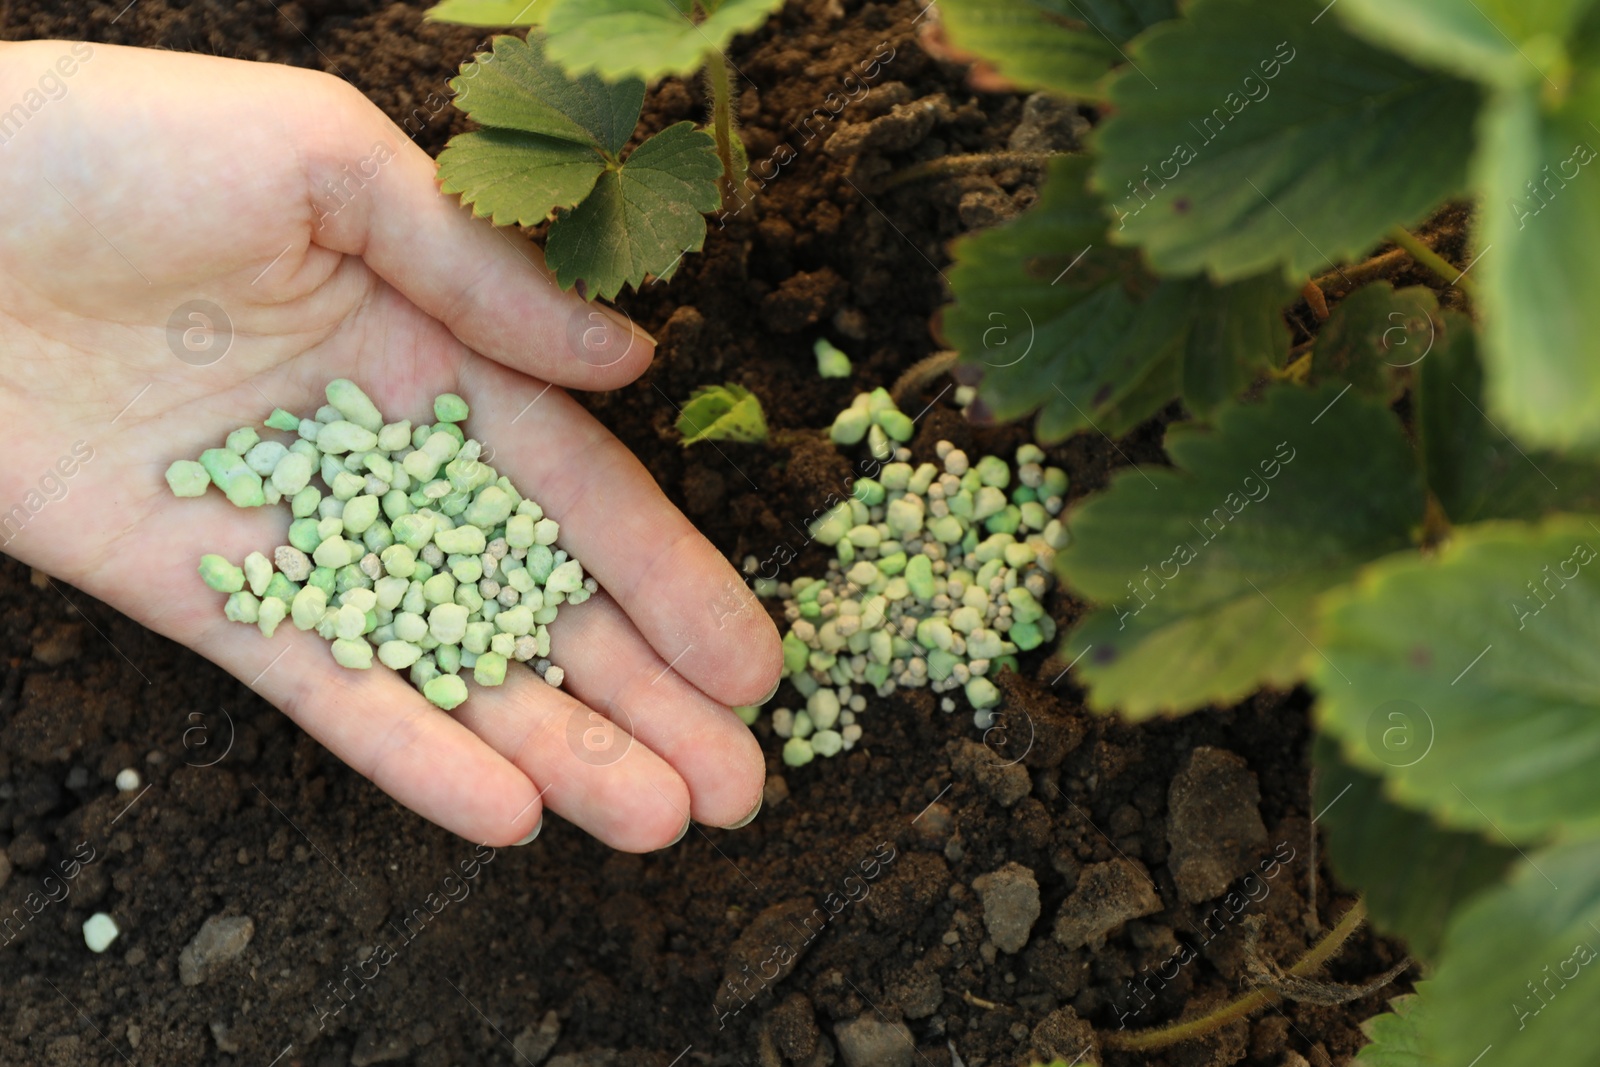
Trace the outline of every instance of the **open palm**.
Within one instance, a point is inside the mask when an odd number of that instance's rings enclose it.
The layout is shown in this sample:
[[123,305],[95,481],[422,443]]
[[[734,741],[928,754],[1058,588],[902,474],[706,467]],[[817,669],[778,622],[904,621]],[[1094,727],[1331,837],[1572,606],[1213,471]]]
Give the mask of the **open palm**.
[[[23,101],[24,122],[0,123],[0,426],[10,431],[0,482],[0,538],[6,552],[80,587],[224,666],[403,804],[468,839],[499,845],[527,837],[549,807],[618,849],[645,850],[672,843],[693,820],[736,825],[757,806],[763,779],[760,749],[727,705],[760,702],[775,688],[780,660],[777,633],[732,568],[664,498],[639,462],[560,388],[616,388],[641,374],[654,352],[650,339],[553,287],[532,247],[477,220],[438,194],[429,157],[348,84],[310,71],[212,58],[49,41],[0,45],[0,102]],[[317,635],[282,626],[273,640],[221,618],[221,598],[200,583],[194,567],[205,551],[235,559],[286,542],[287,509],[236,510],[217,494],[175,501],[161,476],[172,459],[192,457],[277,407],[309,415],[334,377],[356,380],[390,419],[427,417],[434,394],[457,391],[473,405],[467,431],[493,449],[493,463],[562,524],[561,545],[582,560],[604,591],[552,624],[552,657],[567,670],[562,691],[521,670],[444,714],[390,670],[343,671]]]

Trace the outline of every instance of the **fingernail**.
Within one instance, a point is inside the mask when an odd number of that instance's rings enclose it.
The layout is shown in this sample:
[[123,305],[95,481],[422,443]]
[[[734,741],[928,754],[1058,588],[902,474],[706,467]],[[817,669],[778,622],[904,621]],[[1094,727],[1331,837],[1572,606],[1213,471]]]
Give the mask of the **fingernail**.
[[670,848],[681,842],[687,834],[692,824],[692,818],[686,819],[683,828],[674,840],[663,847],[663,849]]
[[763,705],[773,699],[782,683],[783,679],[781,675],[766,695],[760,701],[756,702],[758,706]]
[[597,301],[591,306],[607,316],[610,320],[642,339],[649,342],[653,346],[657,345],[656,339],[636,323],[621,310]]
[[756,817],[762,809],[764,799],[764,795],[758,799],[756,806],[743,818],[734,824],[726,826],[725,829],[732,830],[740,829],[750,824]]
[[524,838],[514,843],[514,847],[524,846],[529,844],[535,840],[541,832],[544,820],[544,816],[541,814],[540,818],[531,832]]

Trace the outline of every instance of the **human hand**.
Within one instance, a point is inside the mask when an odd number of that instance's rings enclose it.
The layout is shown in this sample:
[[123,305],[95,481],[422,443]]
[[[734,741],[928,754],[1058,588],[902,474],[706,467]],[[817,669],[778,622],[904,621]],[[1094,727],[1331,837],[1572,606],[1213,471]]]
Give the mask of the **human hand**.
[[[638,460],[559,388],[615,389],[642,374],[654,351],[649,337],[557,290],[529,242],[492,228],[437,192],[429,157],[349,84],[313,71],[200,56],[47,41],[0,44],[0,110],[0,175],[0,202],[10,205],[0,239],[0,424],[10,432],[0,494],[4,551],[86,591],[225,667],[404,805],[471,841],[502,845],[527,837],[547,806],[615,848],[637,852],[672,844],[694,821],[736,825],[757,807],[765,775],[759,745],[727,706],[760,702],[775,688],[780,665],[779,635],[735,571],[664,497]],[[323,404],[322,386],[338,376],[357,381],[390,419],[424,416],[437,393],[459,392],[473,407],[466,431],[494,450],[494,464],[562,524],[562,541],[604,590],[551,625],[552,657],[566,669],[564,690],[519,670],[445,714],[388,669],[339,669],[318,635],[282,626],[273,640],[222,617],[220,598],[199,581],[195,566],[206,551],[235,560],[286,542],[286,509],[235,510],[219,493],[176,502],[162,473],[279,406],[304,414]],[[175,344],[195,300],[209,301],[219,331]],[[609,729],[591,707],[627,728],[596,750]]]

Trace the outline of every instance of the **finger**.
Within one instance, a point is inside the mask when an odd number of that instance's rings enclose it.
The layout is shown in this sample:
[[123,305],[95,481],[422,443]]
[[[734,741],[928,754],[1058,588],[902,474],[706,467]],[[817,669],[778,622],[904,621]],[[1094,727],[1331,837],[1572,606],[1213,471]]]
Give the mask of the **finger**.
[[514,231],[496,228],[438,190],[433,159],[357,91],[350,90],[340,106],[306,132],[306,172],[314,210],[313,239],[318,245],[362,257],[381,276],[429,314],[443,322],[468,347],[510,367],[560,385],[583,389],[613,389],[637,378],[653,357],[654,341],[619,311],[558,290],[537,247]]
[[543,809],[534,782],[461,724],[424,699],[401,675],[375,661],[369,670],[348,670],[333,661],[326,640],[283,624],[276,640],[263,647],[262,636],[234,623],[207,645],[207,653],[242,680],[253,681],[237,665],[261,663],[272,644],[283,644],[283,656],[252,686],[342,760],[415,813],[473,842],[502,847],[525,839],[539,824]]
[[473,688],[470,698],[454,711],[455,718],[540,786],[541,803],[611,847],[626,852],[649,852],[674,844],[688,828],[689,796],[685,782],[668,764],[596,710],[542,681],[532,670],[508,670],[503,686]]
[[[334,754],[415,813],[471,841],[499,846],[523,840],[537,825],[542,813],[534,783],[473,733],[429,703],[398,674],[377,663],[369,670],[344,669],[332,659],[327,642],[312,632],[302,632],[286,619],[270,641],[256,627],[227,621],[221,615],[224,596],[201,586],[195,574],[198,553],[155,552],[136,569],[144,590],[109,589],[120,602],[149,602],[148,589],[173,590],[144,621],[160,632],[197,649],[274,704]],[[261,546],[283,543],[282,523],[258,512],[240,512],[219,498],[210,497],[186,502],[190,508],[157,508],[147,519],[156,544],[188,545],[203,528],[208,549],[235,561]]]
[[762,606],[719,552],[670,503],[635,456],[569,397],[482,359],[469,359],[461,374],[464,392],[476,399],[470,432],[495,449],[494,464],[561,524],[561,545],[574,553],[620,605],[653,648],[676,671],[714,699],[729,705],[757,704],[770,696],[778,681],[782,662],[779,635]]
[[[222,595],[201,587],[149,620],[161,630],[193,644],[297,720],[317,740],[414,811],[472,840],[498,845],[522,840],[547,806],[611,846],[626,851],[650,851],[670,843],[682,833],[689,812],[689,793],[681,777],[657,756],[572,697],[541,682],[529,669],[508,671],[506,685],[484,688],[470,683],[470,697],[452,716],[427,703],[401,675],[377,664],[365,672],[340,668],[332,659],[326,641],[285,621],[269,643],[256,628],[220,620]],[[260,511],[239,511],[215,494],[185,502],[186,509],[165,509],[167,526],[177,526],[176,510],[193,526],[152,532],[190,544],[202,529],[207,549],[236,562],[262,546],[283,543],[283,520]],[[193,561],[164,564],[168,572],[155,575],[167,588],[194,589]]]
[[577,606],[565,608],[550,628],[552,659],[565,669],[565,688],[590,707],[603,709],[608,717],[669,764],[688,785],[692,818],[704,824],[723,827],[742,825],[758,806],[765,779],[765,761],[755,737],[728,707],[714,701],[666,666],[610,597],[602,593]]

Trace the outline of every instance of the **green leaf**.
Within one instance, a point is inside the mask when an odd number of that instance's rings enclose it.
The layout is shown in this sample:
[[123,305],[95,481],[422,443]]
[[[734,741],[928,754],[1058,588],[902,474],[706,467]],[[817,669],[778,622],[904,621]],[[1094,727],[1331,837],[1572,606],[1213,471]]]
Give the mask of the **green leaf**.
[[[1477,835],[1441,829],[1423,814],[1394,805],[1381,794],[1381,779],[1352,768],[1340,758],[1335,741],[1319,736],[1313,750],[1317,773],[1315,802],[1319,822],[1328,839],[1328,860],[1341,881],[1363,892],[1373,925],[1384,933],[1404,939],[1411,954],[1426,960],[1436,959],[1447,922],[1461,904],[1487,886],[1498,883],[1518,853]],[[1387,756],[1403,760],[1410,757],[1392,750],[1412,748],[1418,739],[1411,732],[1417,725],[1398,712],[1395,719],[1385,719],[1379,737],[1392,743],[1384,747]]]
[[[1036,438],[1050,444],[1096,422],[1096,413],[1120,400],[1162,356],[1181,342],[1188,312],[1188,297],[1174,286],[1147,300],[1161,285],[1143,271],[1133,253],[1107,246],[1101,204],[1084,187],[1089,162],[1084,157],[1060,156],[1053,158],[1039,200],[1017,220],[955,241],[949,279],[956,302],[944,311],[944,333],[966,363],[983,371],[979,401],[996,420],[1012,420],[1039,410]],[[1149,410],[1170,399],[1170,392]]]
[[[1169,345],[1137,376],[1116,393],[1111,400],[1095,409],[1094,415],[1095,427],[1110,438],[1118,438],[1130,432],[1147,419],[1166,408],[1182,390],[1181,377],[1184,361],[1184,351],[1176,345]],[[1048,440],[1035,432],[1035,440]]]
[[1362,1048],[1352,1063],[1357,1067],[1434,1067],[1438,1062],[1428,1051],[1421,1030],[1431,1013],[1433,996],[1432,982],[1419,982],[1416,986],[1417,992],[1396,997],[1390,1001],[1391,1012],[1367,1019],[1361,1026],[1370,1043]]
[[1319,332],[1315,344],[1311,375],[1313,381],[1338,380],[1351,383],[1363,394],[1389,400],[1397,398],[1407,377],[1401,373],[1423,361],[1435,343],[1440,329],[1438,303],[1433,291],[1418,285],[1397,291],[1387,282],[1376,282],[1356,290],[1339,303]]
[[476,215],[490,217],[496,225],[537,225],[557,208],[574,206],[588,196],[611,158],[625,144],[637,122],[644,90],[641,82],[610,86],[595,78],[571,79],[545,58],[537,36],[528,41],[505,35],[494,38],[491,52],[464,66],[461,74],[451,82],[456,104],[487,128],[453,137],[437,161],[442,191],[460,196]]
[[1174,0],[983,0],[941,0],[938,13],[954,46],[986,58],[1003,76],[1024,86],[1080,97],[1097,95],[1099,80],[1122,58],[1118,47],[1144,28],[1175,15]]
[[1192,319],[1182,367],[1182,397],[1189,410],[1199,416],[1208,416],[1220,405],[1241,393],[1265,370],[1282,367],[1288,356],[1289,336],[1281,312],[1294,291],[1274,274],[1264,274],[1217,288],[1199,280],[1189,283],[1193,292]]
[[[1519,523],[1489,523],[1459,529],[1434,558],[1408,555],[1373,564],[1352,587],[1327,595],[1323,604],[1320,644],[1326,659],[1317,664],[1318,717],[1354,765],[1386,775],[1388,795],[1407,806],[1430,812],[1447,826],[1535,842],[1559,831],[1600,829],[1600,795],[1594,770],[1600,754],[1600,627],[1599,528],[1588,518],[1563,516],[1533,528]],[[1398,755],[1383,741],[1386,724],[1394,713],[1416,724],[1416,741]]]
[[496,225],[534,226],[544,221],[555,208],[577,204],[592,191],[605,163],[592,149],[579,145],[507,130],[484,130],[465,133],[452,138],[438,161],[442,192],[459,195],[478,217],[490,217]]
[[573,73],[595,71],[608,80],[633,76],[651,79],[670,74],[690,75],[702,68],[708,56],[726,51],[735,36],[759,28],[784,0],[721,0],[698,24],[690,17],[686,0],[559,0],[546,22],[551,57]]
[[1344,32],[1333,18],[1312,24],[1322,4],[1313,0],[1195,0],[1182,20],[1161,24],[1134,41],[1129,64],[1109,87],[1113,112],[1098,131],[1099,162],[1094,185],[1112,201],[1115,240],[1141,246],[1158,272],[1182,275],[1205,270],[1223,282],[1277,267],[1296,282],[1338,260],[1361,254],[1395,224],[1412,221],[1463,189],[1479,93],[1470,84],[1427,73]]
[[1600,841],[1588,839],[1538,852],[1519,864],[1509,884],[1479,897],[1453,922],[1434,978],[1427,991],[1428,1004],[1419,1033],[1441,1064],[1508,1064],[1573,1067],[1595,1063],[1595,1020],[1600,1010],[1600,912]]
[[426,20],[478,27],[516,27],[537,25],[543,20],[553,0],[442,0],[425,13]]
[[1582,71],[1579,90],[1560,108],[1548,112],[1539,104],[1542,85],[1502,91],[1486,111],[1482,125],[1482,147],[1475,163],[1475,180],[1482,193],[1480,246],[1485,250],[1478,268],[1491,415],[1522,442],[1544,447],[1594,446],[1600,439],[1600,421],[1594,414],[1600,399],[1600,306],[1593,298],[1600,276],[1594,250],[1600,240],[1600,197],[1586,186],[1596,180],[1596,122],[1600,122],[1600,73],[1591,68]]
[[683,255],[702,248],[706,231],[704,212],[714,211],[721,202],[718,182],[722,169],[713,138],[686,121],[668,127],[638,146],[620,168],[608,170],[595,185],[593,193],[574,209],[555,219],[546,241],[547,256],[563,289],[583,280],[589,294],[611,299],[627,283],[637,288],[649,274],[664,275],[676,268]]
[[1535,519],[1558,507],[1569,510],[1600,512],[1600,465],[1544,451],[1525,452],[1484,415],[1482,372],[1476,353],[1476,338],[1469,320],[1459,312],[1445,311],[1442,318],[1442,328],[1426,359],[1419,362],[1413,402],[1429,487],[1451,521],[1458,524],[1497,518]]
[[1422,63],[1494,85],[1511,86],[1541,81],[1547,76],[1559,78],[1564,67],[1562,45],[1593,0],[1344,0],[1337,9],[1340,17],[1362,36]]
[[715,441],[719,440],[758,443],[766,440],[768,429],[759,398],[742,387],[732,383],[721,386],[703,386],[695,390],[681,411],[677,426],[685,447],[703,440]]
[[546,237],[546,256],[562,289],[584,282],[586,296],[614,297],[625,283],[638,287],[649,274],[668,278],[686,253],[702,248],[707,227],[703,215],[721,203],[716,180],[722,172],[712,137],[685,122],[667,128],[639,145],[623,162],[617,158],[637,124],[645,86],[637,79],[611,85],[594,76],[570,77],[548,58],[537,35],[525,42],[510,36],[495,37],[492,54],[469,64],[452,84],[458,105],[487,128],[454,137],[437,161],[442,188],[499,225],[536,225],[561,208]]
[[1361,30],[1425,61],[1483,79],[1497,87],[1481,117],[1471,179],[1483,201],[1477,237],[1482,263],[1476,267],[1483,315],[1490,415],[1525,444],[1559,448],[1600,444],[1600,421],[1590,416],[1600,392],[1600,315],[1589,296],[1599,280],[1591,252],[1600,237],[1600,200],[1584,189],[1600,138],[1600,8],[1588,0],[1350,0],[1341,7]]
[[1070,520],[1073,543],[1058,556],[1058,569],[1078,592],[1101,605],[1070,635],[1062,654],[1069,660],[1084,655],[1078,670],[1096,710],[1116,709],[1136,718],[1237,701],[1262,685],[1286,687],[1300,680],[1315,652],[1311,605],[1319,593],[1350,578],[1358,565],[1411,544],[1411,532],[1424,513],[1419,471],[1397,420],[1384,406],[1331,386],[1314,391],[1279,385],[1259,405],[1230,405],[1219,411],[1213,430],[1189,423],[1169,429],[1166,444],[1174,469],[1138,467],[1118,472],[1108,489],[1074,511]]
[[983,371],[979,398],[986,413],[1000,420],[1018,419],[1038,410],[1035,438],[1048,444],[1091,426],[1114,436],[1127,431],[1184,391],[1197,411],[1206,412],[1287,353],[1287,336],[1278,314],[1287,292],[1276,279],[1250,279],[1220,290],[1201,279],[1163,282],[1148,275],[1134,253],[1107,245],[1102,205],[1085,187],[1088,159],[1062,155],[1052,160],[1039,201],[1014,221],[956,241],[950,281],[956,301],[944,312],[944,333],[967,365]]
[[450,81],[455,104],[481,125],[519,131],[592,147],[608,157],[615,157],[633,135],[645,94],[644,82],[634,79],[612,85],[595,77],[571,77],[549,58],[546,47],[535,34],[526,40],[503,34],[493,39],[491,53],[464,66],[461,74]]

